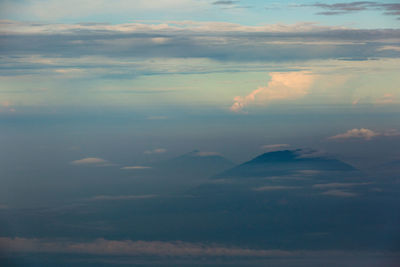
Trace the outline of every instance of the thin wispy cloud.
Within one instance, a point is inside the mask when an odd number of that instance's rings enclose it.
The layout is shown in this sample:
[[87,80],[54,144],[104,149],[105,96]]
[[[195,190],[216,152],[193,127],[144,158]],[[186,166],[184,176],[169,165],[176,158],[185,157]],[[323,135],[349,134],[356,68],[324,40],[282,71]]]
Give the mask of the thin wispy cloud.
[[211,4],[215,5],[233,5],[238,3],[240,1],[225,0],[218,0],[220,1],[216,1]]
[[321,193],[321,195],[336,197],[355,197],[359,195],[357,194],[352,192],[340,190],[331,190]]
[[200,152],[196,152],[195,155],[200,157],[215,156],[221,156],[221,154],[217,152],[207,151],[198,151]]
[[73,165],[80,165],[97,166],[105,166],[110,164],[108,161],[101,158],[91,157],[87,157],[89,158],[84,158],[70,162]]
[[269,145],[265,145],[261,146],[262,149],[269,150],[277,150],[290,147],[290,145],[288,144],[271,144]]
[[123,167],[120,169],[125,170],[142,170],[151,169],[151,167],[147,166],[127,166]]
[[163,148],[156,148],[158,149],[148,150],[144,151],[144,154],[149,154],[147,155],[156,154],[162,154],[166,152],[167,150]]
[[[92,241],[84,242],[77,242],[32,238],[14,237],[16,238],[4,237],[0,237],[0,247],[7,253],[67,253],[76,254],[126,256],[153,256],[196,257],[275,257],[284,259],[301,257],[306,258],[314,258],[318,259],[330,257],[348,257],[357,254],[366,255],[361,252],[349,252],[337,250],[295,250],[267,249],[253,249],[244,247],[228,246],[210,243],[196,243],[177,241],[168,242],[164,241],[145,241],[123,240],[112,240],[100,238]],[[398,256],[398,253],[378,252],[374,252],[372,255],[381,257],[386,256]]]
[[259,187],[252,189],[255,191],[270,191],[287,190],[300,189],[303,187],[295,186],[280,186],[276,185],[278,186],[265,186]]
[[338,134],[334,136],[329,137],[328,139],[334,140],[338,140],[343,139],[341,140],[350,139],[361,139],[369,141],[370,140],[379,136],[390,137],[400,136],[400,132],[394,129],[386,130],[388,131],[378,132],[364,128],[359,128],[361,129],[354,128],[344,133]]
[[317,3],[307,6],[311,6],[315,7],[320,8],[327,11],[315,13],[321,15],[335,15],[348,14],[362,11],[375,10],[379,10],[384,11],[383,14],[393,16],[399,16],[398,19],[400,19],[400,3],[387,3],[367,1],[357,1],[353,2],[343,3],[345,2],[329,4],[325,3]]
[[123,200],[129,200],[144,199],[148,199],[157,197],[157,195],[149,194],[151,195],[100,195],[92,197],[87,199],[89,201],[104,201]]
[[335,183],[317,184],[313,185],[313,188],[321,189],[338,188],[344,188],[353,187],[369,185],[372,183],[370,182],[363,182],[359,183]]

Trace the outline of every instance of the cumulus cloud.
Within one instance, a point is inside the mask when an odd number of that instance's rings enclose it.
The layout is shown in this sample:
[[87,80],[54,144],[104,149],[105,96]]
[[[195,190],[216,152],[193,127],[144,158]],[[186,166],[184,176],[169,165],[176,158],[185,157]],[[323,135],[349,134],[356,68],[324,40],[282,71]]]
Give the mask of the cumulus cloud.
[[87,157],[89,158],[84,158],[79,160],[75,160],[70,163],[73,165],[84,165],[101,166],[105,166],[110,164],[108,161],[101,158],[91,157]]
[[120,168],[123,170],[140,170],[151,169],[151,167],[147,166],[127,166]]
[[300,72],[274,72],[270,73],[271,79],[266,87],[260,87],[252,92],[246,96],[238,96],[234,98],[234,103],[230,109],[235,112],[239,112],[244,108],[249,105],[256,104],[261,105],[259,104],[265,105],[272,101],[276,100],[280,100],[295,99],[303,97],[309,93],[310,86],[311,86],[314,80],[313,75],[309,72],[302,71]]
[[392,129],[382,132],[378,132],[368,129],[364,128],[360,128],[360,129],[355,128],[353,129],[348,131],[334,136],[329,137],[328,139],[359,139],[370,140],[376,137],[381,136],[391,137],[396,136],[400,136],[400,132],[394,129]]
[[322,195],[337,197],[353,197],[358,196],[358,194],[351,192],[339,190],[331,190],[327,191],[320,194]]
[[156,148],[158,149],[148,150],[144,151],[144,154],[161,154],[166,152],[167,150],[163,148]]

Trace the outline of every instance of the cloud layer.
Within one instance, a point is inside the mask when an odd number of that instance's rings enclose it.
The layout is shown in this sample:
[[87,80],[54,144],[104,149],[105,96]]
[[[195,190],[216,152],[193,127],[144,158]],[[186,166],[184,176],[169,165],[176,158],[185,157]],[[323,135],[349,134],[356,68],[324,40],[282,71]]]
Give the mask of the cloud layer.
[[115,25],[105,24],[58,24],[28,23],[3,20],[0,24],[0,55],[34,56],[75,58],[100,56],[105,57],[144,58],[205,58],[221,61],[237,61],[241,62],[268,61],[287,61],[340,58],[353,59],[364,59],[382,57],[400,57],[400,52],[395,50],[386,50],[381,48],[399,45],[394,41],[400,37],[400,30],[396,29],[367,30],[338,27],[321,26],[314,23],[299,23],[290,25],[280,24],[274,24],[259,26],[247,26],[238,24],[219,22],[196,22],[192,21],[157,24],[128,23]]
[[[351,253],[343,251],[325,250],[314,251],[300,250],[273,250],[255,249],[235,247],[231,247],[215,244],[193,243],[177,241],[172,242],[154,241],[111,240],[101,238],[88,242],[77,242],[59,241],[31,238],[23,238],[17,237],[13,238],[5,237],[0,237],[0,247],[4,253],[67,253],[78,254],[101,255],[124,256],[146,256],[191,257],[258,257],[262,258],[267,257],[289,258],[310,257],[320,258],[333,257],[343,257],[366,256],[365,253],[353,251]],[[398,253],[388,253],[374,252],[372,256],[382,256],[399,257]]]

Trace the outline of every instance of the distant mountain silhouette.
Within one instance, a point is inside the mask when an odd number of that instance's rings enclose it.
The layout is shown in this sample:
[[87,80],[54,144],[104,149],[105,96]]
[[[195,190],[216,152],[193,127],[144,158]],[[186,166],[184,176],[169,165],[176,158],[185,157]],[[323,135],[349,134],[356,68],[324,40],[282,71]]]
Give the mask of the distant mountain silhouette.
[[236,165],[230,161],[222,156],[215,153],[203,152],[195,150],[190,152],[172,159],[161,162],[154,164],[154,169],[160,171],[164,172],[168,174],[181,175],[185,175],[209,177],[227,169],[231,168]]
[[265,153],[249,161],[218,174],[215,178],[242,177],[260,177],[289,174],[294,172],[310,170],[321,171],[355,171],[356,169],[350,165],[339,160],[316,155],[314,151],[310,151],[299,149],[295,150],[285,150]]

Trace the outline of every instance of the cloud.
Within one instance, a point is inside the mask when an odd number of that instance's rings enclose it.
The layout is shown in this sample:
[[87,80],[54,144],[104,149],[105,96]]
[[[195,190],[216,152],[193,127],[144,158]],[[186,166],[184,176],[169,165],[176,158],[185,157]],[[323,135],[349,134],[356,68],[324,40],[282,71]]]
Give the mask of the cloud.
[[369,185],[372,183],[370,182],[363,182],[361,183],[335,183],[317,184],[313,185],[313,188],[321,189],[338,188],[342,188],[353,187],[358,186]]
[[271,79],[266,87],[260,87],[252,92],[248,95],[244,97],[238,96],[234,98],[234,103],[230,109],[235,112],[239,112],[240,111],[247,106],[252,104],[265,105],[272,101],[279,100],[284,100],[295,99],[303,97],[309,93],[309,89],[315,78],[308,72],[300,71],[302,72],[274,72],[270,73]]
[[358,194],[346,191],[338,190],[331,190],[327,191],[320,194],[322,195],[337,197],[353,197],[358,196]]
[[[245,248],[207,243],[194,243],[178,241],[169,242],[163,241],[143,241],[121,240],[109,240],[101,238],[92,241],[84,242],[77,242],[43,239],[14,237],[16,238],[0,237],[0,247],[4,253],[66,253],[77,254],[100,255],[125,256],[141,256],[196,257],[275,257],[287,259],[288,258],[309,257],[333,257],[354,256],[358,252],[333,251],[291,250],[269,249],[271,250]],[[385,252],[385,253],[374,252],[374,256],[395,256],[399,254]]]
[[376,104],[380,104],[383,105],[388,104],[392,104],[396,102],[396,98],[393,94],[387,93],[385,94],[381,97],[376,100]]
[[292,256],[291,252],[279,250],[256,250],[243,248],[227,247],[212,244],[192,243],[178,241],[174,242],[150,241],[137,241],[125,240],[119,241],[115,240],[97,239],[91,242],[73,242],[51,241],[41,239],[15,238],[10,238],[2,237],[0,240],[0,247],[7,252],[32,252],[63,253],[91,254],[100,255],[123,255],[132,256],[143,255],[166,256],[258,256],[262,257],[273,256]]
[[[78,69],[82,71],[80,75],[85,75],[87,69],[103,67],[105,63],[104,58],[126,59],[125,63],[136,57],[140,62],[157,58],[175,59],[208,59],[223,62],[288,62],[318,59],[346,59],[393,58],[400,58],[400,51],[381,48],[394,45],[392,41],[398,38],[400,29],[379,29],[367,30],[339,27],[322,26],[314,23],[280,24],[273,24],[258,26],[251,26],[222,22],[216,22],[172,21],[167,23],[153,24],[136,23],[116,24],[38,24],[2,20],[0,24],[0,40],[2,47],[0,54],[18,66],[26,72],[37,70],[38,66],[54,70]],[[103,57],[95,64],[88,64],[79,59],[86,58]],[[68,68],[61,59],[76,60]],[[49,58],[60,61],[54,65]],[[10,62],[5,62],[6,66],[10,69]]]
[[273,144],[269,145],[264,145],[260,148],[264,149],[271,150],[276,150],[278,149],[290,147],[290,145],[288,144]]
[[100,196],[95,196],[88,199],[90,201],[104,201],[111,200],[109,201],[116,200],[130,200],[141,199],[145,199],[154,198],[158,196],[156,195],[114,195],[116,196],[110,195],[98,195]]
[[271,191],[282,190],[286,190],[299,189],[303,187],[293,186],[264,186],[262,187],[255,188],[252,190],[257,191]]
[[163,148],[159,148],[151,150],[147,150],[143,153],[146,154],[150,154],[148,155],[153,154],[161,154],[166,152],[167,150]]
[[[21,0],[19,1],[6,1],[2,3],[2,17],[21,17],[31,21],[52,21],[65,18],[74,19],[79,21],[92,16],[97,17],[106,14],[111,17],[128,16],[134,17],[139,16],[145,12],[165,12],[169,14],[176,14],[180,12],[195,12],[210,5],[205,1],[187,0],[115,0],[111,1],[87,0],[83,2],[78,0],[70,0],[67,2],[56,0],[35,1],[33,0]],[[84,23],[87,24],[98,24],[96,23]]]
[[[367,1],[354,1],[356,2],[328,4],[324,3],[317,3],[310,5],[305,6],[311,6],[323,9],[328,11],[319,12],[315,14],[322,15],[334,15],[347,14],[361,11],[374,10],[383,10],[385,15],[400,16],[400,3],[386,3]],[[400,19],[400,17],[397,18]]]
[[198,151],[200,152],[196,152],[195,155],[200,157],[215,156],[220,156],[221,154],[217,152],[212,152],[202,151]]
[[372,130],[364,128],[360,128],[360,129],[355,128],[353,129],[348,131],[334,136],[329,137],[328,139],[358,139],[371,140],[376,137],[381,136],[391,137],[396,136],[400,136],[400,132],[394,129],[392,129],[382,132],[376,132]]
[[388,45],[386,46],[380,47],[378,50],[380,51],[391,50],[400,52],[400,46]]
[[99,158],[91,157],[87,157],[89,158],[85,158],[78,160],[72,161],[71,164],[74,165],[85,165],[100,166],[104,166],[109,165],[109,162],[106,160]]
[[233,5],[239,2],[240,1],[225,0],[218,0],[220,1],[216,1],[211,4],[215,5]]
[[298,174],[310,176],[316,175],[321,173],[321,171],[319,170],[300,170],[296,172],[300,173]]
[[384,132],[380,134],[387,137],[391,137],[400,136],[400,132],[398,130],[394,129],[390,129],[388,130],[387,130]]
[[127,166],[120,168],[123,170],[138,170],[151,169],[151,167],[147,166]]
[[12,112],[10,113],[16,112],[16,110],[13,106],[13,104],[9,101],[2,101],[4,102],[0,102],[0,112]]
[[330,156],[326,152],[322,150],[304,149],[300,149],[296,151],[297,157],[298,158],[317,158]]
[[348,130],[347,132],[330,137],[328,138],[331,139],[351,139],[349,138],[361,139],[370,140],[375,137],[380,135],[378,133],[368,129],[362,128],[359,129],[355,128],[356,129]]

